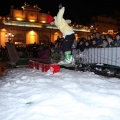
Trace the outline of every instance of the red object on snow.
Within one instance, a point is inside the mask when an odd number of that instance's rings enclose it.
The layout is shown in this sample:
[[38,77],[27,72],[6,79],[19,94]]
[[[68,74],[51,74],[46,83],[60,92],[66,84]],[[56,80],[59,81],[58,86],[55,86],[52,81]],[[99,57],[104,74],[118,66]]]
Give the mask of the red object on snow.
[[34,63],[36,63],[32,60],[29,60],[29,66],[30,68],[34,68]]
[[34,62],[34,68],[38,70],[39,70],[40,66],[39,62]]
[[59,72],[60,72],[60,66],[57,64],[46,64],[38,62],[33,60],[29,60],[29,67],[33,69],[40,70],[42,71],[40,72],[48,72],[48,70],[53,74]]
[[60,72],[60,66],[57,64],[42,64],[42,72],[47,72],[49,69],[53,74],[59,72]]

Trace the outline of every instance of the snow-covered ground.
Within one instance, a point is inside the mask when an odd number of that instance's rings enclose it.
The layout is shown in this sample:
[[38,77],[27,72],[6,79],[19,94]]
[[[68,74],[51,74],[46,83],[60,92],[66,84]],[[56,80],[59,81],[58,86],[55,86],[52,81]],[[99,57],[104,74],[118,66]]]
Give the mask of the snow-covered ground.
[[61,69],[60,73],[50,74],[47,72],[42,72],[38,70],[27,68],[15,68],[7,70],[6,76],[0,77],[0,120],[119,120],[120,118],[120,79],[116,78],[106,78],[102,76],[97,75],[91,72],[82,72],[69,70],[62,68]]

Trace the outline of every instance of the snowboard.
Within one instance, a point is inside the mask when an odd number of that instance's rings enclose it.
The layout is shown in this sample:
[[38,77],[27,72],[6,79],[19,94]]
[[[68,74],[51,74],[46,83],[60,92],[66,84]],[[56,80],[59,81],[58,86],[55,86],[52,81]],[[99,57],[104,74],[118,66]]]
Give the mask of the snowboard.
[[75,67],[75,64],[60,64],[61,67],[65,67],[70,68]]

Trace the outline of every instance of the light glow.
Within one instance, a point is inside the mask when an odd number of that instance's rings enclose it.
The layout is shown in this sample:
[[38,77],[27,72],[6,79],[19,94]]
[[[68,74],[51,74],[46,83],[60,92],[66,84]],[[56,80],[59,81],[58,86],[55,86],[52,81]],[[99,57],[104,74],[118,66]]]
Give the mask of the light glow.
[[32,19],[28,20],[31,22],[35,22],[36,21]]
[[24,20],[21,18],[16,18],[16,20],[20,21]]
[[46,21],[41,21],[41,23],[46,23]]

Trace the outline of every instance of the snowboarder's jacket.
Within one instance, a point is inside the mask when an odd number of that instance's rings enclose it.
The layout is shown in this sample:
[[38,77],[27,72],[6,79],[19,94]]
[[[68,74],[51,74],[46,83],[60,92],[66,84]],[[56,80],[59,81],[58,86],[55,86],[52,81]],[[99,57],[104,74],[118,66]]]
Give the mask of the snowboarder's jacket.
[[71,23],[71,20],[66,20],[63,18],[64,10],[65,12],[65,7],[61,7],[63,8],[59,9],[57,16],[54,17],[55,23],[55,24],[62,33],[64,37],[67,35],[69,35],[75,32],[73,30],[68,24]]

